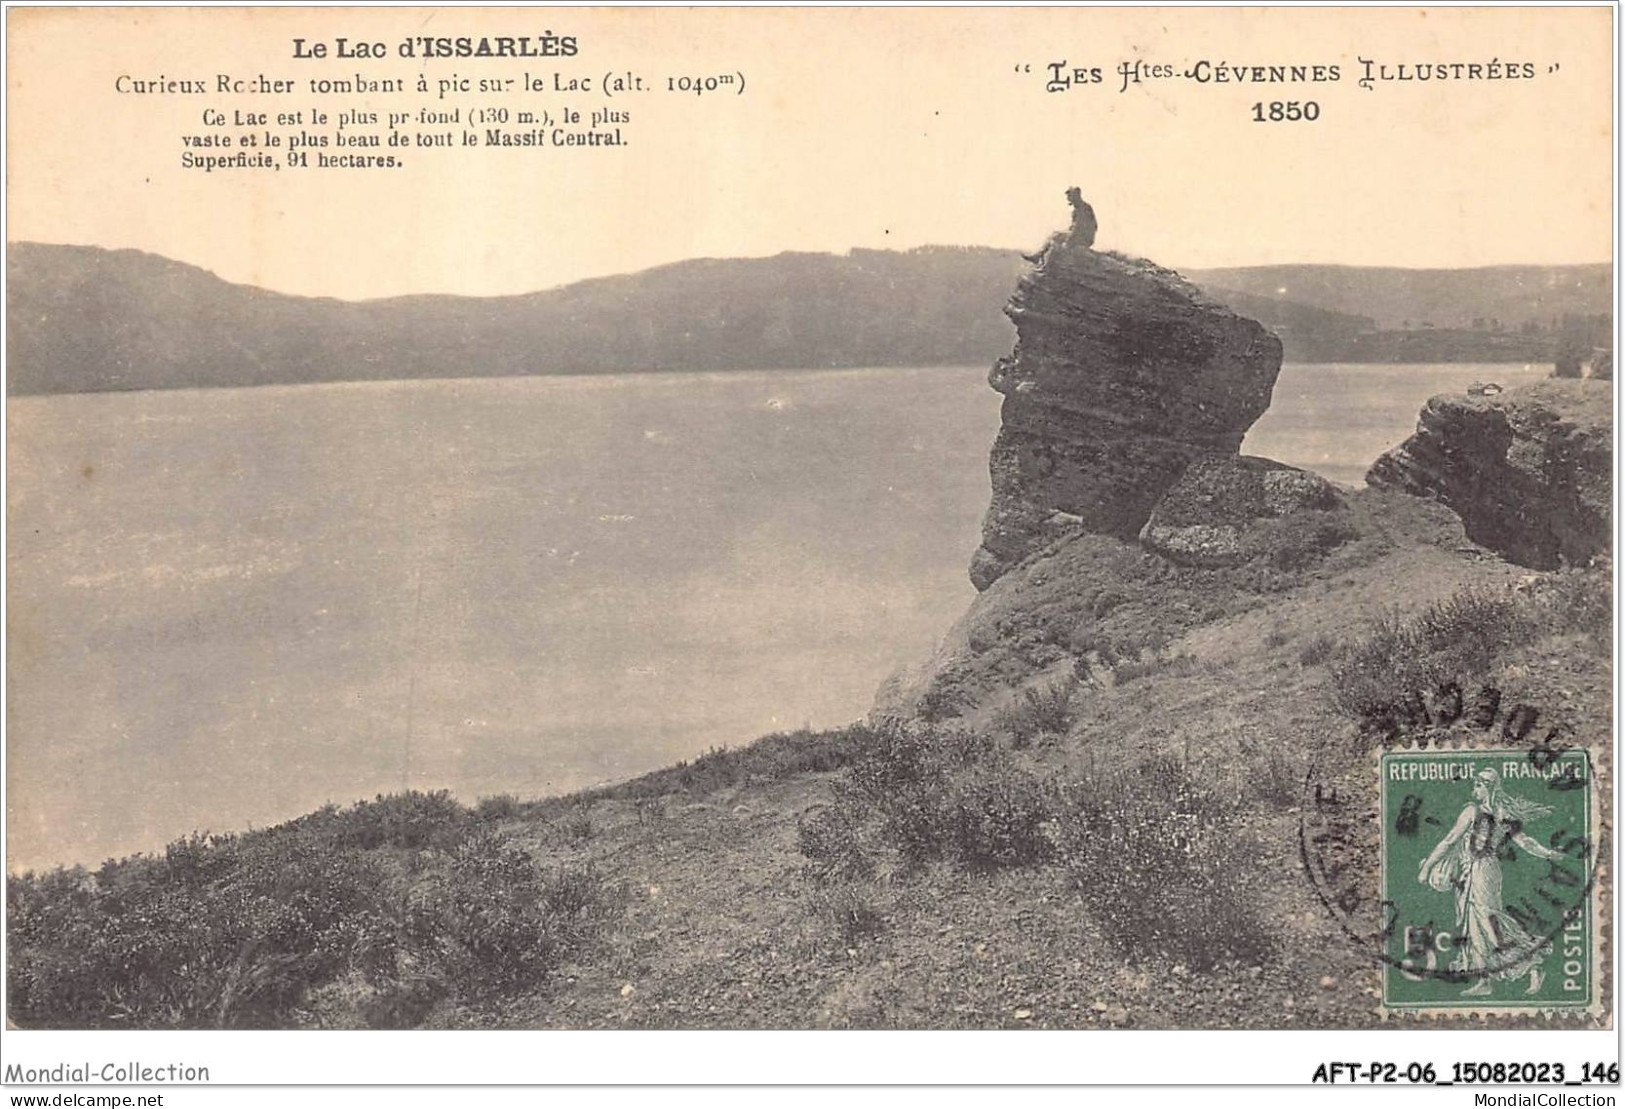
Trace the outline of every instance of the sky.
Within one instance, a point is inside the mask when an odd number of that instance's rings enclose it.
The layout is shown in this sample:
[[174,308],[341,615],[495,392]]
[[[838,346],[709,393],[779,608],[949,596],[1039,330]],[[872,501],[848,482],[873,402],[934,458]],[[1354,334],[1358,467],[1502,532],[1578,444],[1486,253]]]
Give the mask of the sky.
[[[1063,189],[1079,184],[1100,217],[1100,244],[1180,268],[1301,262],[1428,267],[1609,261],[1611,249],[1610,9],[1142,9],[477,10],[379,9],[9,10],[8,239],[141,248],[209,269],[225,279],[300,294],[359,298],[431,292],[483,295],[523,292],[684,259],[949,243],[1034,248],[1068,220]],[[624,147],[405,149],[400,169],[201,170],[182,167],[182,135],[239,130],[205,125],[203,112],[415,111],[426,106],[460,112],[459,133],[477,109],[627,111]],[[544,35],[574,37],[573,58],[402,60],[394,46],[410,35]],[[1120,63],[1147,66],[1337,65],[1340,82],[1271,85],[1149,77],[1121,92]],[[1380,65],[1529,63],[1533,78],[1383,82],[1361,89],[1362,57]],[[119,77],[215,80],[220,75],[294,80],[289,95],[120,93]],[[403,94],[316,96],[307,82],[362,75],[407,81]],[[527,77],[543,90],[436,95],[440,80]],[[742,74],[745,87],[697,96],[667,90],[668,78]],[[1253,104],[1314,100],[1315,121],[1254,122]],[[1050,64],[1101,73],[1060,93],[1045,91]],[[383,60],[334,58],[337,38],[386,44]],[[648,91],[606,98],[596,86],[615,73],[643,78]],[[294,58],[293,39],[330,44],[327,59]],[[557,92],[553,82],[584,78],[592,91]]]

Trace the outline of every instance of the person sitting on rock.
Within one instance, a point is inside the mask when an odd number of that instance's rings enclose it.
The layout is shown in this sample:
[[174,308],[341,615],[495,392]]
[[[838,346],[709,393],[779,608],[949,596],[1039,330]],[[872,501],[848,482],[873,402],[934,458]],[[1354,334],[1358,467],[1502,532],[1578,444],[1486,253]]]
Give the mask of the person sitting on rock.
[[1068,238],[1068,245],[1092,248],[1095,240],[1098,225],[1092,206],[1083,199],[1080,188],[1074,186],[1066,189],[1066,197],[1072,208],[1072,223]]
[[1098,225],[1092,207],[1082,198],[1081,189],[1075,186],[1066,189],[1066,196],[1073,210],[1072,224],[1069,232],[1055,232],[1037,254],[1022,256],[1029,262],[1042,266],[1053,249],[1062,244],[1089,249],[1093,246]]

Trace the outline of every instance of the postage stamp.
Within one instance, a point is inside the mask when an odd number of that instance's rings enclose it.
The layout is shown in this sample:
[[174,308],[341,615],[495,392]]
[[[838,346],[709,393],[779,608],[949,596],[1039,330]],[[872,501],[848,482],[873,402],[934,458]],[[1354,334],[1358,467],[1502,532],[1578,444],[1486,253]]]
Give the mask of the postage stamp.
[[1597,999],[1594,888],[1595,843],[1591,760],[1584,748],[1542,754],[1528,749],[1389,750],[1380,754],[1381,878],[1384,944],[1382,1003],[1388,1009],[1496,1011],[1586,1009]]
[[1606,745],[1579,737],[1596,731],[1557,705],[1536,704],[1532,690],[1447,682],[1435,690],[1403,697],[1404,710],[1383,728],[1323,743],[1313,752],[1299,809],[1300,856],[1309,883],[1346,938],[1378,963],[1378,1013],[1385,1018],[1455,1019],[1506,1026],[1605,1023],[1612,985],[1608,956],[1612,925],[1609,870],[1611,757]]

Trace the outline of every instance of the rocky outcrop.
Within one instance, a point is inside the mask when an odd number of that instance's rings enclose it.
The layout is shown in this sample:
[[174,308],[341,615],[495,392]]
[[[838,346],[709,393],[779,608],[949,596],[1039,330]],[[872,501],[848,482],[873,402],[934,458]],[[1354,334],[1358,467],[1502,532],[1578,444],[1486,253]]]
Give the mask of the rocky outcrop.
[[1490,397],[1440,395],[1426,402],[1415,435],[1379,458],[1366,476],[1369,484],[1396,488],[1446,504],[1461,518],[1468,537],[1514,562],[1540,570],[1585,563],[1609,549],[1611,533],[1612,387],[1602,382],[1551,380]]
[[1259,324],[1227,309],[1172,272],[1145,261],[1092,250],[1095,217],[1079,194],[1069,193],[1075,219],[1069,233],[1055,235],[1020,283],[1006,311],[1018,331],[1013,353],[994,364],[989,383],[1005,396],[1001,428],[991,454],[992,499],[970,576],[981,591],[1062,528],[1135,539],[1159,502],[1192,463],[1211,456],[1236,455],[1247,428],[1267,409],[1281,362],[1281,343]]
[[1211,456],[1192,463],[1154,509],[1140,535],[1141,543],[1153,552],[1182,565],[1205,567],[1233,566],[1278,549],[1268,522],[1307,510],[1332,510],[1340,507],[1342,499],[1335,486],[1318,475],[1266,459],[1248,456]]

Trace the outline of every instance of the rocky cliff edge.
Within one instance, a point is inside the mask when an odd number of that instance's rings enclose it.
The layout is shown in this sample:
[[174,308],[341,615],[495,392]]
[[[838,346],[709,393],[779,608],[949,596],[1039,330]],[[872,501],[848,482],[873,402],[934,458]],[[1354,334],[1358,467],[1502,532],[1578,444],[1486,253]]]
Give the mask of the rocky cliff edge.
[[1425,404],[1415,434],[1377,460],[1366,477],[1370,485],[1393,488],[1446,505],[1460,517],[1469,538],[1512,561],[1535,569],[1554,569],[1564,565],[1585,565],[1609,550],[1611,536],[1612,384],[1601,380],[1552,380],[1490,396],[1436,396]]

